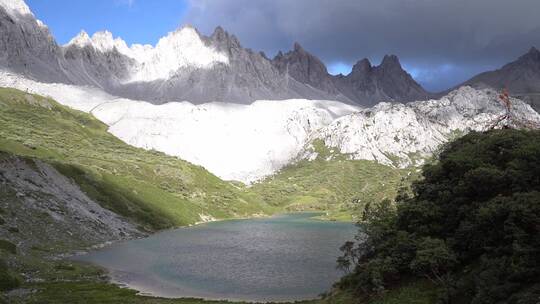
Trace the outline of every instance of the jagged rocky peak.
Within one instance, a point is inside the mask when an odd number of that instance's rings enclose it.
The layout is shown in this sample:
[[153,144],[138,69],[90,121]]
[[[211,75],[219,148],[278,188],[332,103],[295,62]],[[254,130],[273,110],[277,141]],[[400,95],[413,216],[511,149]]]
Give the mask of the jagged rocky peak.
[[538,56],[540,55],[540,50],[539,50],[534,46],[532,46],[529,51],[528,54],[532,54]]
[[66,44],[65,47],[73,46],[84,47],[92,44],[92,40],[88,34],[85,30],[82,30]]
[[90,37],[86,31],[82,30],[79,34],[70,40],[64,47],[65,49],[74,48],[72,47],[80,48],[91,47],[96,50],[104,53],[113,51],[115,49],[122,54],[127,56],[132,57],[131,50],[127,45],[125,41],[118,37],[114,38],[112,33],[108,31],[100,31],[95,33]]
[[351,73],[365,73],[369,72],[372,68],[372,65],[369,59],[365,58],[355,63],[357,64],[353,65]]
[[499,69],[478,74],[462,84],[458,86],[469,85],[478,88],[482,88],[489,87],[497,89],[506,88],[514,95],[524,100],[532,106],[535,110],[540,111],[540,51],[535,47],[531,47],[528,52],[524,54],[514,61],[507,64]]
[[294,42],[293,47],[294,52],[303,53],[308,54],[298,42]]
[[506,87],[511,91],[522,93],[540,93],[540,52],[537,48],[533,46],[524,54],[514,61],[507,64],[497,70],[482,73],[475,76],[461,85],[471,85],[477,87],[481,87],[485,85],[495,88],[501,88]]
[[352,100],[364,105],[373,105],[378,102],[385,101],[405,102],[417,100],[423,100],[429,98],[430,94],[423,89],[402,67],[398,57],[394,55],[385,55],[379,66],[373,66],[368,59],[363,59],[355,64],[350,74],[335,78],[336,87]]
[[540,62],[540,51],[534,46],[530,48],[530,49],[527,53],[522,56],[521,56],[519,60],[523,60],[535,62]]
[[211,36],[207,39],[210,43],[213,46],[220,49],[232,49],[230,48],[238,49],[242,48],[241,43],[235,35],[230,34],[220,26],[217,26]]
[[380,67],[387,69],[396,69],[403,70],[403,69],[400,62],[398,57],[395,55],[385,55],[381,63]]
[[188,24],[189,25],[184,25],[169,33],[164,37],[160,38],[158,42],[155,47],[156,49],[165,48],[172,48],[177,49],[186,46],[196,44],[202,42],[201,35],[194,27]]
[[321,60],[307,51],[297,42],[294,42],[292,50],[284,54],[280,51],[272,61],[273,65],[283,74],[287,74],[299,82],[304,83],[330,94],[337,94],[338,90],[334,85],[325,65]]
[[387,71],[392,72],[398,74],[406,73],[402,67],[399,58],[395,55],[385,55],[381,62],[379,66],[373,66],[369,60],[369,59],[365,58],[357,62],[353,67],[350,75],[352,76],[360,74],[372,73],[376,73],[382,71]]
[[381,65],[401,65],[400,62],[399,58],[396,55],[392,54],[386,54],[383,58],[381,62]]
[[124,40],[118,37],[114,38],[111,32],[107,31],[101,31],[95,33],[92,37],[93,45],[98,49],[104,51],[111,51],[115,48],[122,53],[127,53],[128,46]]
[[315,56],[308,52],[296,41],[293,45],[293,50],[288,52],[284,55],[280,50],[274,59],[275,64],[282,73],[285,68],[293,66],[299,69],[303,70],[303,72],[322,73],[327,74],[327,69],[323,62]]

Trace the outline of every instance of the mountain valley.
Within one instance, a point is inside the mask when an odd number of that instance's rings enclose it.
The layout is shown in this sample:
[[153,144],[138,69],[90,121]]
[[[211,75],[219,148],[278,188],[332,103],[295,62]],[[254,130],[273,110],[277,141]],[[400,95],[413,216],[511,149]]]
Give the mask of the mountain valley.
[[[385,55],[378,66],[366,59],[359,60],[348,75],[331,75],[323,61],[297,43],[272,58],[243,46],[237,37],[218,26],[209,36],[190,26],[183,26],[167,34],[154,45],[129,44],[105,30],[90,35],[83,30],[66,45],[60,45],[43,22],[36,18],[24,0],[0,0],[0,272],[0,303],[222,303],[197,299],[170,299],[140,296],[134,290],[121,288],[111,282],[105,269],[69,260],[69,256],[180,227],[187,227],[223,220],[255,219],[293,212],[315,212],[319,221],[362,222],[373,210],[417,194],[419,185],[460,138],[494,134],[496,129],[522,129],[524,123],[531,129],[540,129],[540,53],[536,48],[496,71],[482,73],[456,87],[440,93],[428,92],[403,68],[397,55]],[[398,287],[406,294],[409,289],[421,300],[434,298],[432,281],[412,281]],[[336,289],[329,300],[306,301],[313,304],[352,303],[349,292]],[[505,87],[510,95],[505,99]]]

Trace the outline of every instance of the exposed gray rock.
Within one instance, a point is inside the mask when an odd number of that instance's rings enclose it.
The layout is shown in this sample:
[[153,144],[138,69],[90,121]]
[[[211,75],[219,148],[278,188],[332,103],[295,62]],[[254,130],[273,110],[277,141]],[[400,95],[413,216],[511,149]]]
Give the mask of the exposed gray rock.
[[66,66],[65,73],[72,83],[96,86],[104,89],[110,91],[117,87],[121,86],[121,81],[129,76],[134,60],[120,53],[115,49],[109,52],[104,53],[97,50],[91,46],[79,47],[71,45],[63,48],[63,58],[59,60],[64,61]]
[[341,94],[341,93],[334,83],[333,78],[328,72],[326,67],[322,61],[302,48],[299,43],[295,43],[292,51],[285,54],[279,52],[272,62],[282,75],[288,75],[298,81],[298,82],[306,84],[327,93],[331,98],[342,101],[353,102],[353,101]]
[[8,13],[4,7],[0,6],[0,66],[7,68],[20,74],[42,80],[48,82],[70,82],[64,71],[61,48],[57,45],[54,39],[46,27],[41,24],[30,14],[22,15],[15,12]]
[[423,165],[424,161],[439,151],[441,146],[459,136],[472,131],[485,131],[495,127],[502,127],[506,124],[516,128],[521,128],[525,125],[534,128],[540,127],[540,115],[528,105],[518,99],[512,98],[512,119],[498,123],[500,118],[505,112],[505,108],[498,98],[498,93],[492,89],[486,89],[478,90],[468,86],[463,86],[440,99],[412,102],[406,104],[385,102],[339,118],[313,134],[305,152],[300,154],[300,158],[313,159],[317,156],[312,144],[316,140],[321,140],[330,148],[353,159],[373,160],[383,164],[398,167],[408,167],[412,165]]
[[[122,217],[102,207],[83,193],[77,185],[61,174],[53,167],[40,161],[30,160],[4,154],[0,154],[0,208],[6,212],[4,218],[7,224],[0,227],[0,238],[8,239],[17,244],[18,248],[24,251],[37,247],[49,250],[53,246],[65,246],[69,248],[82,248],[106,242],[142,236],[144,234],[131,223]],[[18,228],[18,233],[10,233],[5,227],[14,227]]]

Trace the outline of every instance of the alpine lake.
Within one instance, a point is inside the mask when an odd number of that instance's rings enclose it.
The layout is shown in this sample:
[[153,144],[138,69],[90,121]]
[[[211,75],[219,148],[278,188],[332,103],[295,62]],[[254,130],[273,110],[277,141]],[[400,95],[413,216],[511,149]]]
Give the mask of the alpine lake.
[[220,221],[160,232],[147,238],[120,242],[82,255],[74,256],[76,260],[87,262],[106,268],[109,272],[113,282],[137,290],[142,294],[170,298],[200,298],[218,300],[261,302],[281,302],[314,299],[331,288],[343,273],[336,269],[336,260],[340,255],[339,247],[346,241],[354,238],[357,228],[353,223],[321,221],[312,218],[320,214],[312,213],[293,213],[266,218]]

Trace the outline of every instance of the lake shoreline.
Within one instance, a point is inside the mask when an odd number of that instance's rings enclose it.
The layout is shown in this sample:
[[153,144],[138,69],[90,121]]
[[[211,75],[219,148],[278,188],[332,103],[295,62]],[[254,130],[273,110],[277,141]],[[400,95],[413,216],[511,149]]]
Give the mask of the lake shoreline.
[[108,242],[99,246],[93,246],[89,251],[79,251],[72,255],[66,258],[75,262],[88,263],[105,271],[108,282],[120,288],[136,291],[138,295],[145,297],[156,298],[179,299],[187,299],[194,298],[206,301],[219,301],[224,300],[232,302],[259,303],[267,303],[271,302],[280,303],[287,303],[313,301],[319,299],[319,295],[326,290],[322,290],[315,295],[298,298],[294,296],[278,300],[274,299],[265,300],[254,297],[249,298],[243,297],[224,297],[217,295],[212,297],[212,292],[205,292],[206,296],[193,296],[189,294],[179,295],[168,295],[150,286],[132,280],[132,278],[125,279],[119,278],[119,274],[103,265],[89,261],[81,261],[81,257],[116,246],[120,246],[129,241],[143,241],[157,235],[166,235],[173,234],[175,230],[182,230],[188,228],[199,228],[209,224],[222,224],[230,222],[240,222],[256,220],[262,220],[268,222],[272,222],[272,217],[275,221],[279,221],[290,216],[309,215],[306,217],[299,217],[295,223],[303,223],[304,221],[312,224],[316,222],[331,225],[336,223],[315,218],[325,213],[323,212],[294,212],[290,213],[275,214],[262,217],[263,216],[244,218],[234,218],[222,219],[200,223],[196,225],[178,227],[164,230],[148,235],[144,237],[127,240],[121,240],[114,242]]

